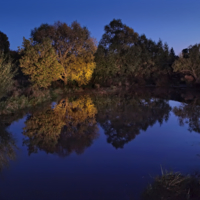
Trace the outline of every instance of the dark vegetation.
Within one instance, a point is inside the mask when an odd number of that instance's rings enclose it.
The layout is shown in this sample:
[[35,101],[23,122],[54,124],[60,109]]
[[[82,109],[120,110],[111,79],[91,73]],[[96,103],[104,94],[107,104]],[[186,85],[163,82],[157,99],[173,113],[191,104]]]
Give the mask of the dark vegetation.
[[93,100],[98,110],[97,119],[98,122],[104,130],[107,137],[107,142],[111,144],[114,148],[123,148],[125,144],[135,139],[136,136],[140,134],[141,131],[145,131],[152,126],[157,122],[158,122],[161,126],[163,122],[168,120],[171,108],[166,100],[162,100],[157,98],[152,98],[146,97],[143,99],[136,95],[133,99],[131,95],[124,94],[122,95],[118,95],[98,97]]
[[162,170],[162,175],[160,176],[155,177],[154,182],[148,186],[142,195],[142,199],[145,200],[162,200],[160,199],[167,200],[196,200],[200,199],[200,174],[196,173],[192,175],[184,175],[178,172],[169,172],[167,171],[163,172]]
[[140,35],[131,28],[124,24],[119,20],[114,20],[105,26],[105,32],[97,47],[95,39],[91,37],[88,29],[82,26],[76,21],[69,25],[65,23],[57,22],[53,24],[42,24],[38,27],[32,30],[30,39],[23,39],[22,47],[15,51],[10,50],[10,44],[8,38],[5,33],[0,32],[0,107],[0,114],[14,112],[15,110],[33,106],[42,102],[52,99],[52,97],[64,92],[89,89],[95,88],[96,89],[108,87],[112,89],[123,87],[131,89],[143,86],[172,87],[190,87],[198,88],[200,77],[200,45],[198,44],[191,46],[183,50],[179,56],[175,55],[174,50],[160,40],[156,42],[148,38],[144,35]]

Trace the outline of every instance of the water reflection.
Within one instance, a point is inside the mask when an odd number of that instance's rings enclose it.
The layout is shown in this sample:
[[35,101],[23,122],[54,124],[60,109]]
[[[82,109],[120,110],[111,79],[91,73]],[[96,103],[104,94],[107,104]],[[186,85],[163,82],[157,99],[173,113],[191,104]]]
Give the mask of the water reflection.
[[15,151],[17,147],[16,146],[15,141],[12,134],[7,130],[7,128],[10,124],[10,119],[2,116],[0,123],[0,170],[1,172],[4,167],[8,167],[9,165],[10,160],[14,160],[16,158],[16,154]]
[[[56,153],[63,157],[73,152],[78,154],[83,153],[85,149],[91,145],[94,139],[98,138],[98,133],[97,122],[101,125],[107,138],[107,142],[111,144],[116,148],[123,148],[125,144],[134,139],[141,131],[145,131],[156,123],[162,125],[163,121],[167,122],[172,109],[167,100],[156,98],[141,98],[135,95],[135,96],[124,94],[118,95],[100,96],[96,97],[92,96],[83,96],[61,99],[52,109],[51,105],[42,110],[32,111],[26,120],[23,134],[27,136],[23,143],[28,146],[28,154],[35,153],[39,150],[43,150],[49,153]],[[179,107],[174,107],[173,110],[174,114],[178,117],[180,124],[188,123],[190,131],[200,132],[200,123],[199,119],[200,115],[200,107],[197,99],[186,103],[182,103]]]
[[191,132],[194,131],[200,133],[200,106],[198,100],[199,99],[195,99],[188,103],[183,103],[178,107],[174,107],[173,111],[174,113],[178,118],[180,126],[184,126],[182,125],[187,124],[189,125],[189,129],[187,129]]
[[167,101],[161,99],[153,98],[145,99],[141,99],[137,97],[125,96],[115,96],[111,98],[109,97],[96,100],[99,113],[98,114],[97,119],[103,128],[107,137],[107,141],[112,144],[116,148],[123,148],[125,144],[132,140],[139,134],[141,130],[146,131],[149,126],[153,126],[157,121],[161,125],[163,122],[168,120],[171,109]]
[[[199,132],[199,119],[200,115],[198,98],[197,100],[191,98],[183,103],[168,101],[145,93],[141,95],[123,94],[112,95],[84,96],[71,97],[60,99],[53,108],[51,104],[46,104],[44,108],[39,108],[34,110],[30,110],[28,116],[21,121],[25,120],[23,133],[15,131],[19,147],[21,152],[17,164],[12,167],[9,173],[5,173],[7,182],[1,182],[1,194],[9,200],[11,195],[29,199],[29,197],[38,198],[31,195],[37,193],[36,191],[41,191],[41,198],[52,199],[56,199],[59,194],[67,195],[62,199],[80,199],[80,194],[86,199],[105,198],[123,199],[134,196],[140,196],[142,191],[147,185],[152,180],[149,175],[153,176],[160,172],[160,164],[165,166],[169,169],[179,170],[183,173],[194,172],[192,171],[199,167],[199,158],[196,156],[199,151],[199,147],[191,145],[195,141],[199,143],[198,134],[188,134],[188,131],[181,128],[176,123],[178,118],[181,124],[189,123],[190,130]],[[15,157],[15,142],[11,134],[6,129],[10,124],[18,118],[22,118],[26,112],[18,116],[15,114],[4,119],[1,117],[0,126],[1,130],[0,141],[0,169],[9,164],[10,160]],[[64,157],[73,153],[80,154],[87,151],[84,156],[75,156],[71,159],[56,159],[56,164],[49,168],[55,160],[47,158],[45,154],[39,152],[42,151]],[[159,193],[162,189],[156,189],[145,198],[148,199],[170,199],[163,196],[164,192]],[[128,147],[121,151],[113,151],[114,148],[123,148],[141,132],[141,136]],[[103,131],[100,139],[94,144],[95,139],[98,137],[98,125],[102,127]],[[26,148],[28,148],[28,154],[37,153],[37,155],[28,157]],[[9,130],[15,130],[16,122]],[[25,188],[23,193],[17,188]],[[21,147],[22,139],[25,148]],[[170,115],[172,109],[175,115]],[[12,192],[6,194],[7,189]],[[185,100],[179,97],[181,102]],[[21,169],[24,169],[24,173],[21,173]],[[105,135],[108,138],[106,143]],[[175,109],[173,105],[178,105]],[[35,163],[41,163],[36,166]],[[142,134],[146,130],[146,134]],[[92,148],[88,148],[93,144]]]
[[29,115],[26,121],[23,134],[28,138],[24,140],[24,144],[28,146],[28,150],[29,154],[36,153],[38,149],[43,150],[48,153],[56,153],[61,156],[66,156],[73,152],[79,154],[84,152],[85,148],[91,145],[93,140],[98,137],[98,132],[96,120],[95,116],[97,111],[90,97],[88,96],[83,96],[78,99],[74,100],[70,100],[66,98],[61,100],[55,105],[53,110],[50,105],[47,109],[40,112],[34,112]]

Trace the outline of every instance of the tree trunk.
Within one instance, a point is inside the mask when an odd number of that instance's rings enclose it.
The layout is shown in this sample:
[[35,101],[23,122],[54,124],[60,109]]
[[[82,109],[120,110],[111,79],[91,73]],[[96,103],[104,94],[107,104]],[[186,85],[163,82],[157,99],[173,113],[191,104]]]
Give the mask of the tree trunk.
[[64,85],[66,86],[68,81],[66,75],[64,78]]

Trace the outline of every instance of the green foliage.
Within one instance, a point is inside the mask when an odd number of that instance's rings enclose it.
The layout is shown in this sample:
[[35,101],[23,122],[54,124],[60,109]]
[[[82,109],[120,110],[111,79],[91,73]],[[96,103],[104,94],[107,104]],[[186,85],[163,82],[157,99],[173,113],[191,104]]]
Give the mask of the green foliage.
[[0,56],[0,98],[1,98],[7,95],[7,93],[11,91],[13,87],[13,82],[14,84],[13,77],[14,77],[16,73],[13,69],[12,63],[11,60],[7,59],[8,58],[3,55],[3,54],[1,55]]
[[138,34],[134,32],[134,30],[123,24],[122,24],[121,20],[116,20],[114,19],[109,25],[105,26],[105,32],[100,42],[95,56],[95,60],[97,64],[97,66],[94,74],[95,78],[104,80],[119,76],[122,78],[127,74],[132,73],[134,67],[138,65],[139,60],[138,58],[140,53],[135,45],[138,39]]
[[48,39],[43,40],[42,43],[39,43],[34,45],[32,44],[32,40],[26,40],[24,37],[23,45],[23,49],[21,49],[21,54],[24,54],[23,55],[20,60],[20,67],[22,68],[22,72],[30,77],[30,80],[35,86],[40,87],[46,88],[51,85],[52,82],[57,80],[61,77],[63,70],[57,59],[55,51],[52,46],[50,40]]
[[172,70],[171,65],[175,59],[175,55],[173,49],[169,50],[167,43],[163,45],[162,41],[160,39],[157,43],[149,39],[148,40],[144,34],[140,36],[131,28],[122,23],[121,20],[114,20],[109,23],[109,25],[105,26],[105,32],[99,44],[97,51],[95,55],[96,67],[94,74],[94,80],[97,82],[104,82],[108,80],[125,81],[133,82],[134,77],[143,78],[152,78],[156,80],[160,74],[170,74]]
[[188,49],[184,49],[182,52],[182,54],[179,59],[174,62],[173,66],[174,72],[179,72],[191,75],[195,78],[196,82],[196,83],[200,83],[200,44],[197,44],[193,46],[189,46]]
[[79,23],[73,22],[69,27],[66,23],[62,23],[58,21],[54,25],[42,24],[39,28],[35,28],[31,33],[31,35],[35,43],[41,43],[43,38],[49,38],[52,40],[52,44],[54,48],[57,53],[57,58],[62,66],[63,68],[63,73],[61,78],[66,85],[68,82],[68,80],[73,81],[75,80],[79,85],[84,85],[88,83],[92,76],[93,71],[95,67],[94,58],[93,54],[94,54],[96,50],[96,46],[95,39],[91,38],[90,33],[86,27],[81,27]]

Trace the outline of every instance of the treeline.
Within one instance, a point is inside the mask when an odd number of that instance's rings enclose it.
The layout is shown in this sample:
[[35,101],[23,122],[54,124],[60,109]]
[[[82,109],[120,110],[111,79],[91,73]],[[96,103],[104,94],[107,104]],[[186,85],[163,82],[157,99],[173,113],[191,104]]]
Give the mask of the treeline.
[[92,38],[88,29],[82,26],[76,21],[69,25],[65,23],[57,22],[52,25],[46,24],[42,24],[31,31],[31,38],[27,39],[23,38],[23,46],[16,51],[11,51],[9,47],[10,45],[8,38],[3,32],[0,32],[0,99],[8,95],[14,94],[19,95],[26,93],[30,93],[36,90],[43,90],[52,86],[56,88],[60,86],[65,87],[81,87],[90,86],[95,87],[120,86],[144,86],[148,85],[163,86],[179,86],[182,84],[197,85],[200,81],[200,43],[183,50],[181,55],[176,56],[173,49],[168,47],[167,43],[163,43],[160,39],[157,43],[144,35],[140,35],[131,28],[124,24],[119,20],[114,20],[105,26],[105,32],[97,47],[96,39]]

